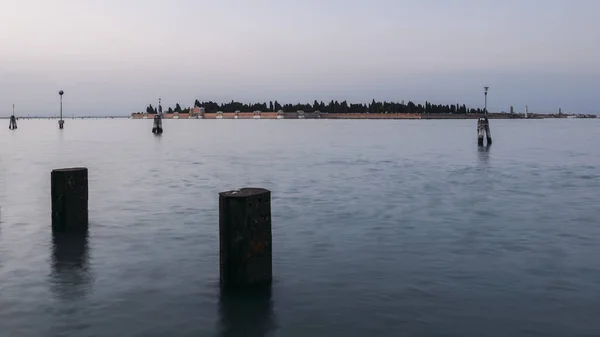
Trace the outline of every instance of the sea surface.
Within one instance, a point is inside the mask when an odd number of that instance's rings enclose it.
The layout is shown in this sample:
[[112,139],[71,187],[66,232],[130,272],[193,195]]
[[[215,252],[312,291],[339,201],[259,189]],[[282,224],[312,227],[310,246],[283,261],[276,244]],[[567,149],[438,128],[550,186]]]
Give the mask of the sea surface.
[[[8,131],[8,119],[0,132],[0,331],[1,337],[103,336],[345,336],[568,337],[600,336],[600,120],[490,120],[494,143],[490,148],[476,146],[476,121],[378,120],[165,120],[163,136],[151,134],[152,120],[66,120],[64,130],[58,130],[56,120],[18,120],[18,131]],[[218,192],[242,187],[262,187],[272,190],[273,256],[274,283],[269,293],[228,295],[219,293]],[[50,211],[50,173],[52,169],[85,165],[89,170],[89,235],[83,239],[67,240],[52,235]]]

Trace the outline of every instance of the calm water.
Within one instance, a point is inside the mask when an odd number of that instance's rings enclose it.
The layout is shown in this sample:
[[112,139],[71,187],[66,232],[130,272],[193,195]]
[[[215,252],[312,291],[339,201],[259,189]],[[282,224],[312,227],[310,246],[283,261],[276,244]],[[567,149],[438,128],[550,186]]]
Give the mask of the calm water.
[[[166,120],[162,137],[151,135],[151,120],[66,120],[65,130],[59,132],[56,121],[20,120],[17,132],[9,132],[7,119],[0,133],[0,328],[3,336],[275,336],[600,336],[600,120],[492,120],[494,144],[490,149],[476,147],[475,121]],[[221,296],[218,285],[218,192],[245,186],[265,187],[273,191],[274,286],[269,294]],[[53,236],[50,227],[50,171],[55,167],[88,166],[90,177],[90,236],[73,241]]]

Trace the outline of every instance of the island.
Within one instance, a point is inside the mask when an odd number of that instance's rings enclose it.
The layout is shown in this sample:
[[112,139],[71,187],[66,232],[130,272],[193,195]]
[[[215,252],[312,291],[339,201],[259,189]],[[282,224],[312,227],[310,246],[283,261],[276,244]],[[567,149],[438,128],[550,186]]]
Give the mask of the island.
[[[276,101],[257,103],[243,103],[235,101],[220,104],[212,101],[202,102],[195,100],[193,107],[182,108],[179,103],[164,110],[160,104],[156,107],[148,105],[145,111],[132,113],[130,118],[139,119],[151,119],[158,114],[167,119],[476,119],[485,114],[484,109],[468,107],[464,104],[443,105],[426,102],[422,104],[416,104],[412,101],[402,102],[373,101],[369,103],[349,103],[345,101],[340,102],[332,100],[327,104],[322,101],[315,100],[312,104],[281,104]],[[511,105],[509,112],[488,112],[487,116],[491,119],[530,119],[553,118],[596,118],[596,115],[563,113],[561,109],[556,113],[516,113]]]

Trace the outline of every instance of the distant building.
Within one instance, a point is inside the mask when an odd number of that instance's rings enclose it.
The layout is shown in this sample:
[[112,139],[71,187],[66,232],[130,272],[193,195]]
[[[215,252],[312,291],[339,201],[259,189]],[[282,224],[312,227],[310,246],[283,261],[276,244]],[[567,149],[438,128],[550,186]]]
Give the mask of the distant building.
[[189,110],[189,117],[194,118],[198,118],[202,116],[204,112],[203,109],[203,108],[198,107],[194,107],[190,109]]

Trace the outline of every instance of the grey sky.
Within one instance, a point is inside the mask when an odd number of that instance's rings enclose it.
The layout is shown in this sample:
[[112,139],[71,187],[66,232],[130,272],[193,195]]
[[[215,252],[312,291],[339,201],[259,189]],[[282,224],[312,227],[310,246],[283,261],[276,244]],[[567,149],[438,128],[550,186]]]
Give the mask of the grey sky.
[[507,110],[512,103],[519,112],[527,103],[534,112],[557,111],[598,112],[600,84],[600,1],[587,0],[239,0],[0,0],[0,115],[7,115],[13,102],[23,114],[56,114],[59,88],[65,90],[65,108],[68,114],[125,114],[143,110],[148,103],[155,104],[160,96],[166,106],[179,102],[184,106],[193,105],[193,99],[291,102],[336,99],[353,101],[387,100],[446,103],[460,102],[475,106],[483,104],[482,85],[490,85],[489,110]]

